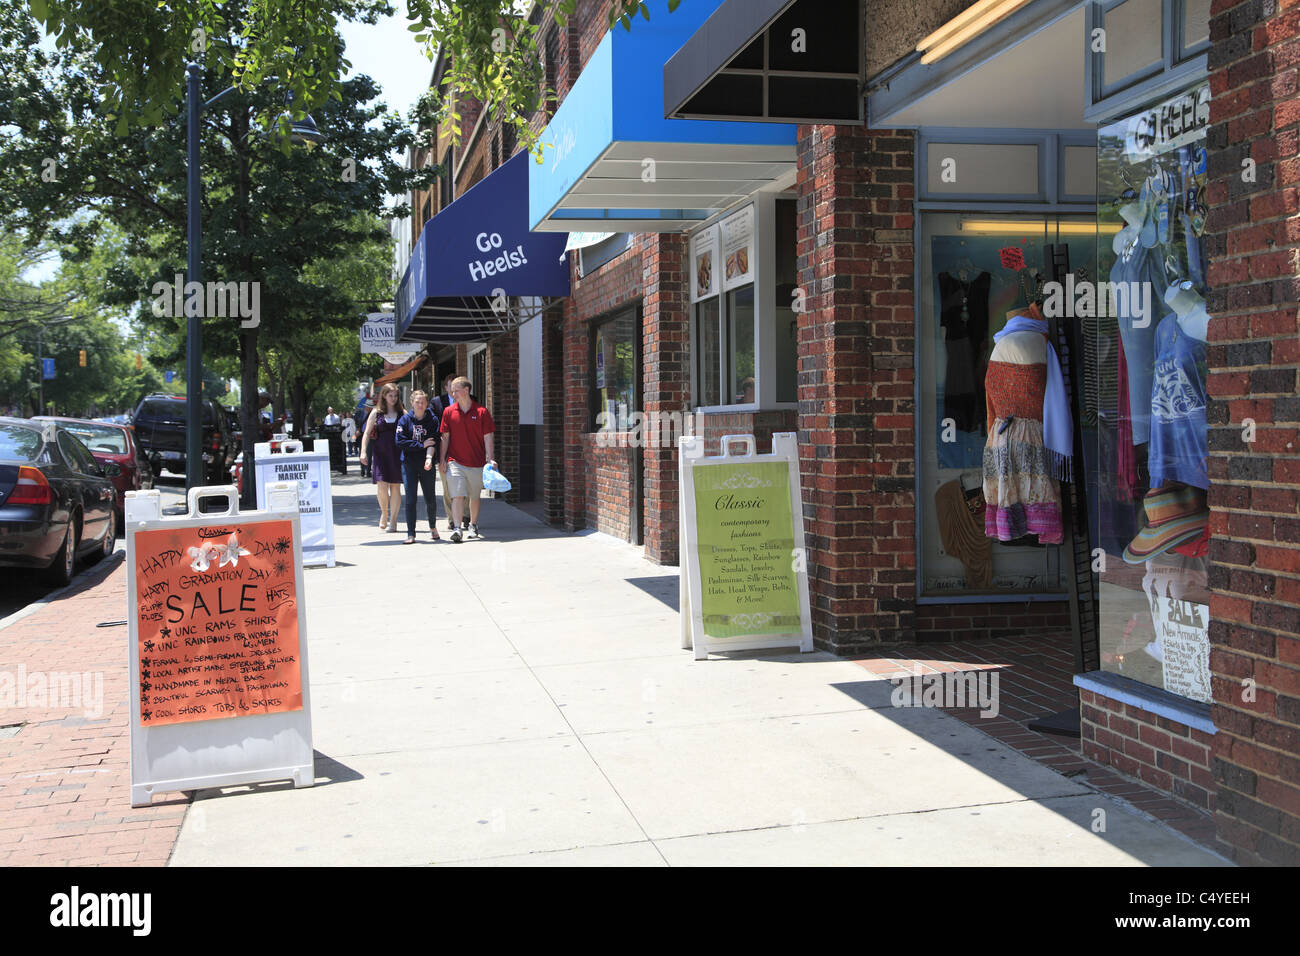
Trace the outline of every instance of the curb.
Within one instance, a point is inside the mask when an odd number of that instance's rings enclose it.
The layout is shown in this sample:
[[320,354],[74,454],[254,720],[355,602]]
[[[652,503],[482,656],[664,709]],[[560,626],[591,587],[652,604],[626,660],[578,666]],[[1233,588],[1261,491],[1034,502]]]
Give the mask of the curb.
[[99,583],[113,569],[125,560],[125,547],[118,549],[92,567],[86,569],[69,584],[51,591],[42,598],[0,620],[0,630],[17,623],[37,612],[70,591]]

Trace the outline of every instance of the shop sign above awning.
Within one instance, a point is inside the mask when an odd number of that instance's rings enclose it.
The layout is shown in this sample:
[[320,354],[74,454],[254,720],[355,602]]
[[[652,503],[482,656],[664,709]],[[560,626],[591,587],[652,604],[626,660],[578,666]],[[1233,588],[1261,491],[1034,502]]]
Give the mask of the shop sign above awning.
[[534,230],[552,232],[671,232],[685,230],[796,169],[794,125],[667,119],[660,80],[664,64],[719,6],[721,0],[690,0],[669,13],[666,0],[648,0],[650,20],[636,19],[629,31],[617,25],[605,35],[542,135],[543,162],[529,165],[529,223]]
[[529,153],[521,151],[430,220],[418,238],[396,297],[396,341],[453,344],[484,341],[509,331],[536,315],[551,300],[569,295],[569,266],[564,255],[566,235],[530,233],[527,222]]
[[663,66],[665,115],[678,118],[855,125],[863,123],[862,64],[863,23],[859,0],[726,0]]

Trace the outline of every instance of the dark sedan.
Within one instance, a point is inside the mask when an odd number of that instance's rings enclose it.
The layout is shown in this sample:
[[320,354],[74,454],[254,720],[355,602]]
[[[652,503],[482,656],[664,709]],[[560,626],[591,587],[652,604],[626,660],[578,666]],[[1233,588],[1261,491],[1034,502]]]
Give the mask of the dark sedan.
[[0,566],[36,568],[49,584],[66,584],[74,576],[77,560],[84,555],[96,560],[113,552],[115,541],[115,490],[110,478],[117,470],[116,465],[101,466],[81,441],[57,423],[0,417]]
[[153,488],[153,470],[134,438],[133,430],[130,425],[116,424],[68,418],[39,416],[32,421],[51,421],[79,438],[101,465],[115,464],[121,472],[111,479],[117,491],[115,508],[117,528],[120,534],[124,523],[124,502],[127,491]]

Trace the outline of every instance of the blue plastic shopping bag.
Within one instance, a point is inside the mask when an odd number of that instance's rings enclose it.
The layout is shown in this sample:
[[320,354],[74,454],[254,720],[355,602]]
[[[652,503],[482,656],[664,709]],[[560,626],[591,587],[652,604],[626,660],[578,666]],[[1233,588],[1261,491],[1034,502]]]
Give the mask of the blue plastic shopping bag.
[[497,493],[502,493],[510,491],[512,486],[509,480],[496,469],[490,462],[484,466],[482,475],[484,488],[489,491]]

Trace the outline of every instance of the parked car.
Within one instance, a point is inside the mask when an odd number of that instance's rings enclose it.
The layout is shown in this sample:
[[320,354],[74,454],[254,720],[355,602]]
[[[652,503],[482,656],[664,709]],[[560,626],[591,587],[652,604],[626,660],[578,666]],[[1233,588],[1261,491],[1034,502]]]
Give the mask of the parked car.
[[242,447],[242,420],[241,409],[237,408],[226,408],[229,429],[231,437],[232,451],[237,454]]
[[53,421],[73,434],[83,442],[97,461],[103,464],[117,464],[121,472],[112,480],[117,492],[115,508],[117,528],[120,532],[124,525],[124,499],[127,491],[153,488],[154,481],[153,469],[135,439],[132,426],[57,417],[37,416],[33,421]]
[[[142,399],[134,415],[133,424],[136,440],[144,450],[156,479],[165,467],[174,474],[186,474],[186,400],[184,396],[153,394]],[[226,410],[214,400],[206,400],[202,408],[203,432],[201,440],[206,481],[210,484],[225,484],[233,448]]]
[[116,493],[111,480],[119,469],[115,464],[100,465],[77,437],[57,423],[0,417],[0,566],[36,568],[47,583],[66,584],[74,577],[77,560],[84,555],[97,560],[112,553],[115,545],[116,518],[114,508]]

